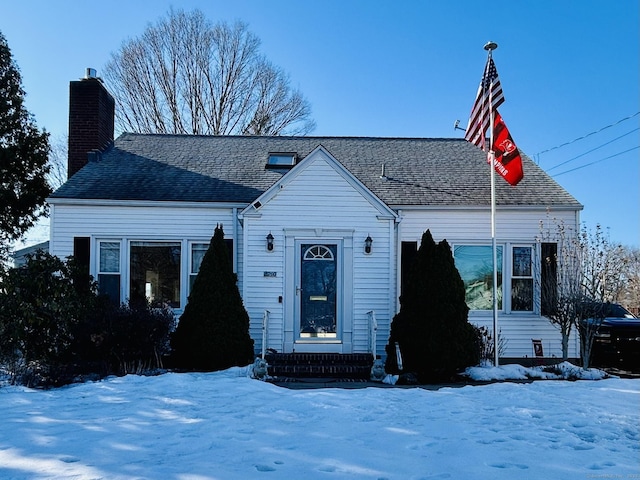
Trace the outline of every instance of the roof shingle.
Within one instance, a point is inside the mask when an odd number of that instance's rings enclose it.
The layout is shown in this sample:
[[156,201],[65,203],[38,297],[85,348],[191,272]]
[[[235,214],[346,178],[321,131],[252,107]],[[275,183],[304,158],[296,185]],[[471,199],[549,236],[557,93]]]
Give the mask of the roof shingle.
[[[320,144],[328,150],[340,163],[389,206],[481,206],[490,204],[490,170],[484,153],[475,146],[461,139],[333,137],[228,136],[155,135],[125,133],[116,140],[113,147],[103,154],[100,161],[89,163],[53,194],[51,198],[166,201],[223,202],[249,204],[280,178],[283,172],[265,168],[269,152],[296,152],[301,161]],[[523,155],[524,179],[514,188],[496,175],[496,204],[503,205],[561,206],[581,209],[578,201],[527,157]],[[381,178],[383,165],[386,178]]]

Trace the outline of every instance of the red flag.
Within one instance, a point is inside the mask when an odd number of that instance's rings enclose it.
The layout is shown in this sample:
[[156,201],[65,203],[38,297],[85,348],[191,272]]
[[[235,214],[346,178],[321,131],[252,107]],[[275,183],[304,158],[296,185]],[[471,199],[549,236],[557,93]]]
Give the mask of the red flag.
[[495,64],[489,55],[485,68],[471,113],[465,135],[465,139],[470,142],[485,150],[485,137],[490,124],[491,110],[495,111],[504,101],[503,93]]
[[[492,148],[494,161],[494,168],[507,182],[513,186],[517,185],[523,177],[522,159],[506,125],[497,110],[495,110],[494,118],[493,137],[493,143]],[[491,152],[488,156],[492,156]]]

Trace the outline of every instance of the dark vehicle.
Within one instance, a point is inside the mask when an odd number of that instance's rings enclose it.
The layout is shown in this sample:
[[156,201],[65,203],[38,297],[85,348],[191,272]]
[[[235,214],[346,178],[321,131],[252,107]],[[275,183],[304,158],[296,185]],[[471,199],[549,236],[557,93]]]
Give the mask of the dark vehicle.
[[613,367],[625,370],[640,371],[640,319],[620,305],[611,303],[597,305],[601,312],[596,317],[603,318],[595,337],[592,352],[592,365],[598,367]]

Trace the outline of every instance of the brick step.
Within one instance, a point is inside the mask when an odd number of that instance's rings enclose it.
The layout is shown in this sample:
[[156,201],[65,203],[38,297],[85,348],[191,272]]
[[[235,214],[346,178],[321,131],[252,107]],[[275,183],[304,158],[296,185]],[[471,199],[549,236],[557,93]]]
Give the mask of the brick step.
[[265,359],[268,364],[268,372],[271,377],[306,378],[331,378],[354,379],[369,379],[374,357],[370,354],[347,354],[299,353],[290,353],[280,354],[266,354]]

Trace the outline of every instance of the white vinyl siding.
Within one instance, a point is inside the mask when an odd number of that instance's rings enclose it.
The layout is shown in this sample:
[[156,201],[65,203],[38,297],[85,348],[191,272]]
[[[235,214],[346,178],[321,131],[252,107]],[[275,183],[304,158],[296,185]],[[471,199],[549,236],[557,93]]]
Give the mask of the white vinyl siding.
[[[126,301],[129,295],[129,252],[131,242],[178,242],[184,255],[180,267],[180,306],[176,313],[181,313],[187,300],[189,280],[189,264],[187,253],[192,243],[209,243],[217,224],[222,224],[225,232],[225,239],[234,239],[234,233],[238,234],[242,231],[235,225],[237,208],[221,208],[198,206],[166,206],[161,203],[136,206],[132,201],[132,205],[113,205],[103,204],[93,205],[53,204],[52,215],[56,220],[52,222],[51,237],[51,253],[63,258],[73,254],[73,237],[92,237],[91,250],[91,273],[97,280],[99,271],[99,243],[103,241],[112,242],[120,242],[121,254],[121,300]],[[241,250],[240,242],[236,240],[235,258],[239,258]],[[236,268],[241,264],[238,260]]]
[[[407,209],[401,210],[401,226],[402,234],[401,241],[420,241],[423,234],[428,228],[436,242],[445,239],[450,243],[458,243],[471,240],[482,240],[491,239],[491,220],[489,206],[484,209],[475,207],[467,209]],[[544,207],[534,210],[530,208],[524,209],[501,209],[498,205],[496,215],[496,240],[501,241],[518,241],[530,243],[541,237],[543,232],[541,228],[555,228],[548,224],[549,215],[569,226],[578,224],[577,213],[573,211],[555,211],[550,214]]]
[[[539,338],[543,340],[545,356],[561,357],[561,336],[557,329],[539,312],[538,287],[534,278],[534,312],[512,311],[510,298],[512,263],[512,247],[531,246],[533,250],[533,269],[540,260],[537,242],[542,236],[544,228],[555,228],[549,222],[550,215],[555,219],[575,228],[578,223],[578,213],[572,210],[548,212],[545,208],[502,209],[498,206],[496,217],[496,243],[504,248],[505,304],[498,316],[499,331],[508,339],[503,356],[511,358],[532,357],[532,338]],[[422,235],[428,228],[436,242],[445,239],[452,247],[456,245],[491,245],[491,220],[488,208],[452,209],[406,209],[401,211],[400,241],[417,241],[419,246]],[[493,311],[476,311],[469,312],[469,321],[479,326],[485,326],[492,331]],[[570,357],[579,357],[579,346],[576,335],[572,335],[569,352]]]
[[[73,255],[73,237],[91,237],[91,274],[110,273],[99,270],[98,246],[100,241],[120,243],[120,268],[122,297],[128,294],[128,252],[131,241],[179,242],[182,250],[181,275],[181,306],[185,305],[191,270],[191,244],[209,243],[217,224],[223,223],[226,239],[234,239],[234,267],[245,306],[250,316],[250,332],[258,352],[261,346],[263,312],[271,311],[271,323],[268,333],[268,346],[281,352],[285,344],[285,320],[295,299],[295,288],[287,288],[295,274],[295,257],[287,253],[296,239],[341,242],[345,291],[342,300],[341,319],[347,327],[341,339],[346,349],[355,352],[367,352],[369,339],[368,311],[375,311],[378,323],[377,353],[382,355],[389,336],[390,323],[398,308],[399,269],[401,242],[420,242],[423,233],[429,228],[436,242],[445,239],[452,245],[491,244],[490,208],[398,208],[400,223],[371,195],[321,152],[307,157],[283,178],[292,180],[273,186],[259,208],[247,207],[241,223],[236,216],[243,206],[177,204],[96,201],[79,204],[58,200],[51,206],[51,231],[50,252],[62,258]],[[536,209],[529,206],[503,208],[498,205],[496,223],[496,242],[505,248],[505,272],[511,272],[511,246],[532,246],[534,267],[539,260],[541,227],[551,217],[568,225],[578,226],[578,213],[572,209],[549,212],[543,207]],[[509,357],[532,357],[531,338],[541,338],[546,356],[561,356],[560,334],[540,312],[535,302],[533,311],[511,311],[507,304],[499,316],[499,329],[508,339],[504,356]],[[492,327],[492,312],[470,312],[470,321],[480,326]],[[578,357],[578,343],[573,335],[570,345],[570,357]],[[364,242],[367,235],[373,239],[371,254],[364,254]],[[274,238],[274,250],[268,253],[265,238],[270,232]]]
[[[261,340],[261,323],[264,310],[271,311],[268,346],[279,351],[284,348],[286,307],[296,301],[294,287],[287,287],[286,277],[295,275],[293,262],[295,257],[286,255],[285,239],[304,238],[312,243],[335,240],[346,240],[339,255],[344,255],[347,262],[342,270],[347,291],[343,292],[342,321],[346,329],[341,340],[345,348],[355,352],[368,351],[369,332],[367,311],[375,310],[379,324],[388,332],[391,306],[395,304],[395,282],[391,275],[389,259],[393,257],[393,220],[379,220],[380,211],[339,172],[333,169],[328,162],[317,159],[292,181],[283,186],[278,193],[259,209],[256,216],[245,215],[244,221],[245,247],[247,251],[243,285],[245,304],[251,318],[252,337]],[[367,235],[373,239],[372,254],[364,254],[364,243]],[[274,237],[274,249],[269,253],[266,249],[266,237],[270,232]],[[387,338],[384,334],[378,340],[378,353],[383,352]],[[265,277],[265,272],[276,272],[276,277]]]

